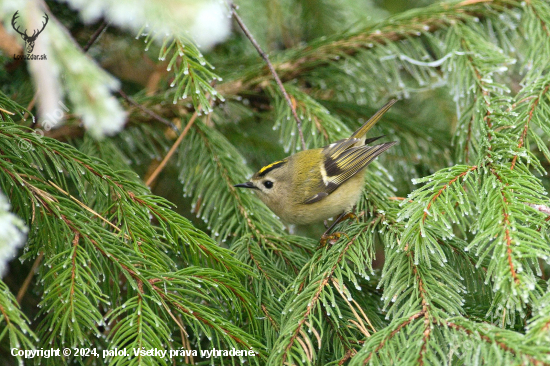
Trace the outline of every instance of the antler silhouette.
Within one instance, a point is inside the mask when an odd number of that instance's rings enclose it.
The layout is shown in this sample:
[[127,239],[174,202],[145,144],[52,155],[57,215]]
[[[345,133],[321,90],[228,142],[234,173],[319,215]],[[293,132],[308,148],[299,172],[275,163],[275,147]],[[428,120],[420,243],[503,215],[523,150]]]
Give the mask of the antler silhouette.
[[47,14],[46,13],[44,14],[45,22],[43,22],[43,26],[41,30],[36,33],[37,31],[35,30],[30,38],[34,38],[35,39],[44,29],[48,22],[49,18]]
[[18,33],[25,38],[29,36],[26,34],[26,30],[25,29],[25,33],[23,33],[19,31],[19,27],[18,26],[17,28],[15,23],[17,18],[19,18],[18,11],[16,11],[12,18],[12,26],[17,33]]
[[48,22],[49,18],[47,14],[44,14],[45,22],[43,22],[43,26],[42,29],[38,30],[34,30],[32,35],[30,37],[27,33],[27,29],[26,28],[23,34],[16,25],[16,20],[19,16],[17,10],[12,18],[12,26],[17,33],[19,33],[26,43],[27,54],[28,53],[32,53],[34,47],[34,43],[39,34],[43,31]]

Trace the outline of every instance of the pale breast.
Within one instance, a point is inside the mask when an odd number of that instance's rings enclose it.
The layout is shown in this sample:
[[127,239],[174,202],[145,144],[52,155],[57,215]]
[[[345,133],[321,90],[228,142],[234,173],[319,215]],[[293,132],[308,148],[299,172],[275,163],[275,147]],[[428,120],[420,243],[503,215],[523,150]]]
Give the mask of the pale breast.
[[292,210],[288,210],[287,215],[280,216],[283,221],[293,224],[308,224],[316,222],[320,222],[324,220],[341,214],[342,212],[350,210],[356,203],[360,197],[364,183],[364,172],[360,172],[351,178],[329,195],[320,201],[309,204],[294,204]]

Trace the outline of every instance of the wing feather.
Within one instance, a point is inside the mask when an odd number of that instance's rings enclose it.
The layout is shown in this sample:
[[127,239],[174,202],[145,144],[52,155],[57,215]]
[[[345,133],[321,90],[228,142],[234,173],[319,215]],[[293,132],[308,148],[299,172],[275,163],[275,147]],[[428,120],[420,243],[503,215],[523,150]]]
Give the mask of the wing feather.
[[[358,141],[344,141],[334,143],[342,146],[326,146],[332,154],[326,154],[326,158],[324,166],[326,177],[322,184],[321,191],[303,202],[307,204],[320,201],[329,195],[333,192],[349,179],[363,169],[382,153],[398,142],[392,142],[371,146],[366,145],[360,146],[352,146]],[[341,148],[346,145],[348,148]]]
[[330,158],[335,159],[344,152],[355,145],[361,142],[361,139],[351,138],[339,140],[327,146],[323,149],[323,153]]

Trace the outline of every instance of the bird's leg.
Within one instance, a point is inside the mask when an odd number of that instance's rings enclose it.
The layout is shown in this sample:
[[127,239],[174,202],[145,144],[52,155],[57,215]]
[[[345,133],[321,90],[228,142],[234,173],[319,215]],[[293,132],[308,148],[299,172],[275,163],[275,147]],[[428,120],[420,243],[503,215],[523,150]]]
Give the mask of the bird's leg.
[[350,219],[357,219],[358,222],[358,218],[356,214],[352,212],[350,212],[346,214],[341,218],[340,222]]
[[358,206],[354,205],[351,211],[344,216],[341,220],[342,221],[349,219],[355,219],[358,224],[359,222],[359,217],[363,215],[364,211],[360,212],[361,213],[355,214],[355,212],[357,207]]
[[345,211],[337,217],[332,225],[325,231],[321,237],[320,241],[321,247],[325,245],[326,245],[327,241],[333,243],[340,238],[343,234],[347,236],[345,233],[341,232],[336,232],[332,234],[330,234],[330,233],[335,226],[339,223],[343,221],[351,218],[352,219],[356,218],[355,214],[351,212],[347,213]]

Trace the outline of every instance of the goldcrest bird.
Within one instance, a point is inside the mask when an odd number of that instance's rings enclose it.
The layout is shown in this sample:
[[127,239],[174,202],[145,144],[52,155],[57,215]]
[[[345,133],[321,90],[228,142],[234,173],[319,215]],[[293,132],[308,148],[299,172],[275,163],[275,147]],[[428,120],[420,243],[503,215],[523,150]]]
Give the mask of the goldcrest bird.
[[384,136],[366,139],[366,133],[397,100],[391,100],[348,138],[337,141],[325,147],[298,152],[284,159],[265,166],[252,176],[249,182],[238,184],[234,187],[249,188],[253,189],[261,200],[280,218],[288,224],[308,224],[325,220],[350,211],[359,199],[363,190],[365,175],[365,167],[379,155],[398,142],[389,142],[371,146],[367,145]]

